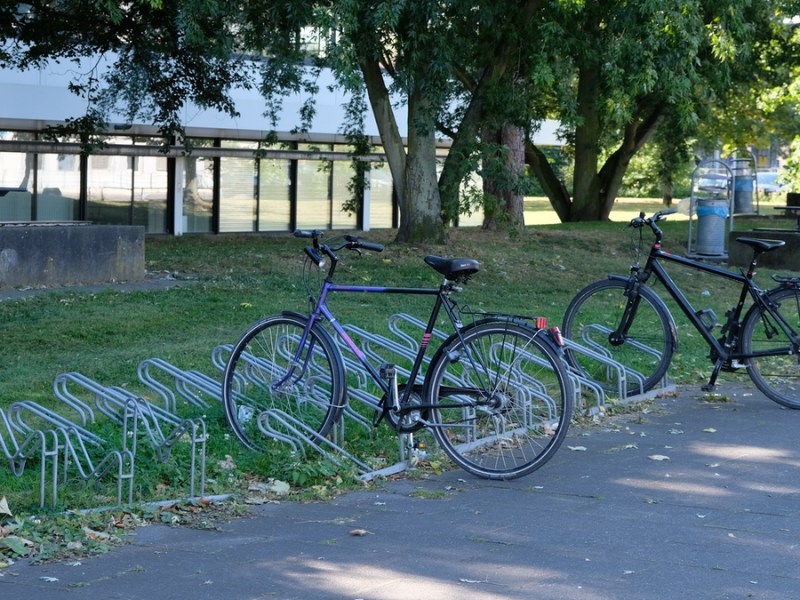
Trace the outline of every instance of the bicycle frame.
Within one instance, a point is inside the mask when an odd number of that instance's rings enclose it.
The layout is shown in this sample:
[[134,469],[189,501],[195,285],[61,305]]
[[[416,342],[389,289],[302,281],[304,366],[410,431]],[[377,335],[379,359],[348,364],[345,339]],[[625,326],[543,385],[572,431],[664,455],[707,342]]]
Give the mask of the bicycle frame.
[[[459,320],[454,309],[454,303],[449,297],[451,286],[445,282],[438,288],[415,288],[347,285],[335,284],[327,280],[323,284],[319,297],[311,314],[304,336],[306,336],[316,321],[326,320],[380,387],[385,394],[394,399],[396,409],[400,409],[400,399],[392,386],[369,361],[365,354],[335,317],[327,305],[328,295],[332,293],[364,293],[425,295],[436,296],[436,298],[424,331],[408,378],[408,382],[414,382],[419,374],[439,313],[443,307],[457,332]],[[413,386],[407,386],[401,400],[406,401],[411,393]]]
[[[798,335],[781,316],[773,311],[765,298],[768,292],[764,292],[753,280],[755,272],[755,258],[746,273],[740,273],[664,251],[658,241],[652,245],[643,271],[639,274],[638,267],[632,267],[630,282],[639,285],[646,283],[652,275],[663,284],[669,294],[702,337],[722,361],[732,361],[760,356],[768,353],[743,354],[738,343],[738,330],[746,299],[749,295],[756,304],[772,316],[793,344],[798,344]],[[740,295],[733,311],[728,313],[727,330],[726,335],[718,339],[712,334],[712,328],[705,325],[701,318],[703,310],[697,311],[689,300],[659,261],[661,260],[674,263],[740,283],[742,287]],[[633,320],[639,295],[635,295],[635,301],[628,301],[619,329],[611,335],[625,335]]]
[[[368,360],[366,355],[345,330],[327,305],[328,296],[332,293],[363,293],[427,295],[436,297],[408,378],[408,382],[415,382],[418,376],[439,314],[443,307],[457,333],[460,328],[460,321],[455,311],[455,303],[449,298],[449,294],[456,289],[450,282],[445,281],[437,288],[420,288],[365,286],[334,284],[330,279],[330,274],[324,281],[319,297],[315,302],[299,344],[297,353],[293,358],[294,368],[290,369],[282,380],[276,384],[278,387],[293,377],[295,367],[305,371],[305,367],[302,351],[312,328],[320,321],[327,321],[356,357],[390,401],[394,410],[399,411],[402,404],[407,402],[414,388],[413,384],[405,387],[402,397],[398,394],[396,377],[386,377]],[[305,355],[310,358],[313,349]]]

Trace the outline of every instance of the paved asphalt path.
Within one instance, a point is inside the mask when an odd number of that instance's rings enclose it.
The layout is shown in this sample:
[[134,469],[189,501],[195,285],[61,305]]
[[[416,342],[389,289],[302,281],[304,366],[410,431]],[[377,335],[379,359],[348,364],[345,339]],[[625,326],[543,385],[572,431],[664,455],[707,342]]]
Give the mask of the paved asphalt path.
[[780,408],[743,383],[720,389],[725,402],[712,402],[696,388],[681,388],[676,396],[658,399],[647,414],[617,417],[591,429],[573,428],[563,447],[549,463],[529,477],[509,482],[487,482],[457,471],[424,479],[407,478],[346,495],[328,503],[299,504],[288,502],[254,507],[250,516],[222,524],[216,531],[150,526],[139,528],[124,547],[80,562],[32,566],[22,561],[0,572],[0,600],[123,599],[171,600],[340,599],[388,600],[425,599],[561,599],[566,600],[737,599],[784,600],[800,598],[800,413]]

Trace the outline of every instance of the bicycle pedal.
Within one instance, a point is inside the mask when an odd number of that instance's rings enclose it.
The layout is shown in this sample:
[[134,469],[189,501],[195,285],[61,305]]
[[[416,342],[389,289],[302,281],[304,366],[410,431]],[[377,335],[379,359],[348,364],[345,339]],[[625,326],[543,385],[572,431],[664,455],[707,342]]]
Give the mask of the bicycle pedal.
[[721,369],[726,372],[734,372],[740,369],[747,368],[747,364],[738,360],[731,360],[731,361],[724,363]]

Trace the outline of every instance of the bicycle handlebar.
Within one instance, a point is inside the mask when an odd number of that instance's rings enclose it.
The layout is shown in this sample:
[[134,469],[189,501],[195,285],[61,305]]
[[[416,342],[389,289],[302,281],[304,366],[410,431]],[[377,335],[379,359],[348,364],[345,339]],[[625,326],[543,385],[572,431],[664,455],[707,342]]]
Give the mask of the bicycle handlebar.
[[309,238],[313,240],[313,245],[304,247],[304,251],[311,261],[321,268],[324,266],[324,259],[323,254],[330,258],[335,265],[336,259],[335,252],[344,249],[356,251],[362,250],[367,250],[375,252],[381,252],[385,247],[381,244],[362,240],[357,236],[349,234],[343,235],[340,241],[332,245],[321,244],[319,240],[325,233],[321,230],[301,230],[299,229],[294,231],[294,236],[298,238]]
[[639,228],[645,225],[652,227],[658,221],[664,220],[668,215],[676,213],[677,209],[667,209],[665,210],[656,212],[652,217],[648,218],[646,217],[644,212],[640,212],[639,216],[631,220],[629,224],[630,227]]
[[662,230],[658,227],[657,222],[665,220],[667,216],[679,212],[675,209],[666,209],[655,213],[654,213],[652,217],[646,217],[644,212],[640,212],[640,216],[630,220],[629,227],[637,228],[641,228],[646,225],[650,227],[659,243],[662,237]]

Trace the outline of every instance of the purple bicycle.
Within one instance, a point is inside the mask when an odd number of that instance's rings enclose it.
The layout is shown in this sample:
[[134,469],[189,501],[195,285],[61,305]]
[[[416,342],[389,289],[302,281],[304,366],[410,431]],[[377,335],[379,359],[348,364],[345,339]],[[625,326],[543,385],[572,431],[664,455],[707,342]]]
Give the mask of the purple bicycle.
[[[327,270],[319,290],[308,293],[312,307],[309,314],[287,311],[265,318],[249,327],[233,347],[224,372],[223,397],[227,420],[236,436],[251,449],[262,450],[276,441],[288,441],[299,433],[313,441],[329,436],[334,425],[341,418],[349,399],[368,387],[376,389],[371,425],[386,421],[397,433],[411,433],[427,428],[450,459],[470,473],[488,479],[512,479],[531,473],[549,460],[565,438],[573,411],[573,387],[562,355],[561,340],[557,328],[547,329],[543,322],[512,315],[473,313],[458,306],[453,296],[480,268],[475,259],[426,256],[424,261],[444,278],[438,287],[419,288],[343,285],[333,282],[341,250],[382,252],[383,246],[348,234],[322,244],[322,231],[296,231],[294,236],[312,241],[305,249],[305,281],[314,269]],[[328,307],[329,295],[341,293],[382,294],[407,294],[431,296],[433,305],[408,371],[387,362],[377,363],[347,331]],[[443,311],[453,328],[428,360],[432,340],[441,339],[434,325]],[[348,367],[339,347],[350,349],[360,372]]]

